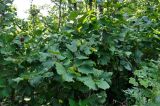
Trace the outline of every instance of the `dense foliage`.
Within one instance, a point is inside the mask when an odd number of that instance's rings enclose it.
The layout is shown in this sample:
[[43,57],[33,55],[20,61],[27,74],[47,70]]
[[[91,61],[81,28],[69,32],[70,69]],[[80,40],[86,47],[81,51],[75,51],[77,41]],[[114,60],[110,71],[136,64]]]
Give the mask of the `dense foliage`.
[[0,105],[15,106],[129,106],[133,105],[138,106],[155,106],[160,105],[160,33],[160,0],[76,0],[51,0],[55,4],[52,8],[48,16],[45,17],[39,13],[41,9],[31,4],[30,15],[27,21],[16,17],[16,10],[12,4],[13,0],[0,0],[0,101]]

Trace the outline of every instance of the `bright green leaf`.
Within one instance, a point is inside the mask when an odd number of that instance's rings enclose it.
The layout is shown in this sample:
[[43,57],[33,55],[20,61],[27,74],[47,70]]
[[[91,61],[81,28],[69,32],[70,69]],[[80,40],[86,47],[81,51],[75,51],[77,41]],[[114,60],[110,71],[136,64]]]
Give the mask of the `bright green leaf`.
[[129,78],[129,83],[135,85],[133,86],[138,86],[138,84],[134,78]]

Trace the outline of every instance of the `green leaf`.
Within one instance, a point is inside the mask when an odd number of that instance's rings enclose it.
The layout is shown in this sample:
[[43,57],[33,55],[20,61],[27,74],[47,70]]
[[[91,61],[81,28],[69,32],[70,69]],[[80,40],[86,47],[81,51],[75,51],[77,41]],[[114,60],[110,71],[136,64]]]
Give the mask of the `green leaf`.
[[66,57],[61,55],[57,55],[57,57],[59,60],[63,60],[67,58]]
[[113,73],[111,72],[103,72],[102,76],[101,74],[101,78],[102,78],[108,82],[109,83],[113,82],[111,81],[111,77]]
[[138,84],[134,78],[129,78],[129,83],[135,85],[133,86],[138,86]]
[[84,53],[87,55],[91,54],[90,48],[88,47],[87,46],[84,50]]
[[75,58],[79,59],[83,59],[81,60],[88,59],[88,57],[81,55],[80,55]]
[[155,97],[155,101],[158,103],[160,103],[160,95]]
[[148,80],[143,79],[139,79],[139,83],[146,88],[149,86]]
[[71,0],[71,3],[76,3],[76,0]]
[[91,76],[86,76],[88,77],[80,77],[77,79],[85,84],[83,85],[87,85],[86,86],[90,88],[88,89],[91,89],[96,90],[96,86],[94,81],[93,80]]
[[[160,31],[157,29],[153,29],[155,34],[156,34],[160,35]],[[159,0],[159,1],[160,1],[160,0]]]
[[114,46],[112,46],[108,49],[113,53],[114,53],[116,49]]
[[4,85],[5,85],[5,83],[4,79],[0,78],[0,87]]
[[40,61],[46,61],[47,57],[49,57],[51,55],[48,53],[39,52]]
[[67,65],[71,64],[71,60],[69,59],[65,59],[63,62],[63,63],[66,67]]
[[65,74],[66,72],[65,68],[63,67],[64,66],[59,63],[56,63],[56,69],[58,74],[61,75]]
[[96,85],[100,88],[104,90],[108,89],[110,87],[108,83],[105,81],[103,80],[105,79],[101,79],[101,80],[96,81]]
[[98,98],[98,101],[103,104],[104,103],[105,103],[107,96],[106,91],[101,91],[101,92],[97,94]]
[[130,71],[132,70],[131,65],[128,61],[121,60],[120,63],[121,64],[125,67],[124,68]]
[[127,65],[124,65],[125,69],[129,70],[130,72],[132,70],[129,64],[125,64]]
[[110,57],[105,55],[101,56],[98,60],[99,64],[103,65],[107,65],[108,63],[109,61],[110,63]]
[[60,52],[58,51],[48,50],[48,52],[53,54],[56,55],[60,55]]
[[1,43],[0,41],[0,47],[4,46],[3,45],[2,41]]
[[69,50],[73,52],[76,52],[77,50],[77,48],[76,41],[72,41],[70,46],[69,44],[66,45]]
[[[78,13],[74,11],[72,11],[69,15],[70,20],[74,20],[78,15]],[[73,29],[72,32],[74,31]],[[68,31],[68,30],[67,29],[67,31]]]
[[49,60],[42,63],[42,64],[45,69],[49,69],[54,66],[54,61],[53,60]]
[[73,77],[73,75],[69,73],[66,73],[62,75],[62,79],[65,81],[70,82],[74,82]]
[[5,61],[14,62],[18,61],[17,60],[11,57],[7,57],[6,59],[5,57]]
[[56,64],[56,69],[58,74],[61,75],[62,75],[62,79],[65,81],[69,82],[73,82],[74,80],[73,79],[73,75],[69,73],[67,73],[67,72],[63,66],[61,64],[57,63]]
[[125,52],[125,53],[127,56],[128,57],[133,53],[131,52]]
[[10,96],[10,92],[9,89],[4,89],[0,91],[0,97],[9,97]]
[[88,74],[87,75],[90,73],[93,73],[93,68],[89,66],[85,65],[78,67],[78,71],[84,74]]
[[102,70],[94,69],[96,68],[93,69],[94,73],[93,71],[94,76],[98,77],[103,74],[103,71]]
[[84,61],[83,61],[82,65],[87,65],[92,67],[97,64],[93,61],[91,60],[86,60]]
[[43,78],[48,78],[53,76],[54,75],[53,72],[47,72],[43,74]]
[[19,77],[18,78],[12,79],[14,81],[18,83],[23,80],[25,80],[23,78]]
[[79,100],[78,106],[88,106],[89,101],[87,99],[85,100]]
[[136,50],[135,55],[137,64],[138,63],[142,62],[141,61],[142,55],[143,57],[143,52],[139,50]]
[[73,99],[69,99],[69,106],[78,106],[78,105]]
[[29,80],[29,83],[33,86],[37,86],[41,81],[42,77],[40,76],[36,76],[32,78]]

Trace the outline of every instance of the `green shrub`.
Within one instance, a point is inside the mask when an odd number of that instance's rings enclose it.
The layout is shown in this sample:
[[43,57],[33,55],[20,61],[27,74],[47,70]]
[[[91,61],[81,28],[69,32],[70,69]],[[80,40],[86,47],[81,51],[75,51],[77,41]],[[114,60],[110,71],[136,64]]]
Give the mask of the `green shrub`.
[[[150,105],[159,105],[160,91],[160,81],[159,77],[160,64],[159,60],[160,46],[159,11],[159,1],[136,1],[116,1],[94,2],[98,6],[100,10],[96,9],[92,9],[93,5],[87,2],[77,4],[83,7],[84,4],[89,6],[80,9],[80,7],[74,8],[72,6],[76,1],[69,1],[67,5],[69,5],[68,9],[64,10],[60,17],[55,14],[51,14],[47,17],[42,16],[39,14],[39,10],[35,5],[30,11],[30,16],[27,21],[16,18],[15,9],[11,6],[12,0],[5,0],[0,2],[0,16],[0,38],[0,102],[2,105],[13,106],[22,106],[26,105],[31,106],[114,106],[135,105],[139,106]],[[63,1],[61,2],[57,2],[59,11],[55,10],[54,11],[59,12],[67,2]],[[87,10],[88,7],[93,10]],[[36,11],[36,15],[32,13]]]

